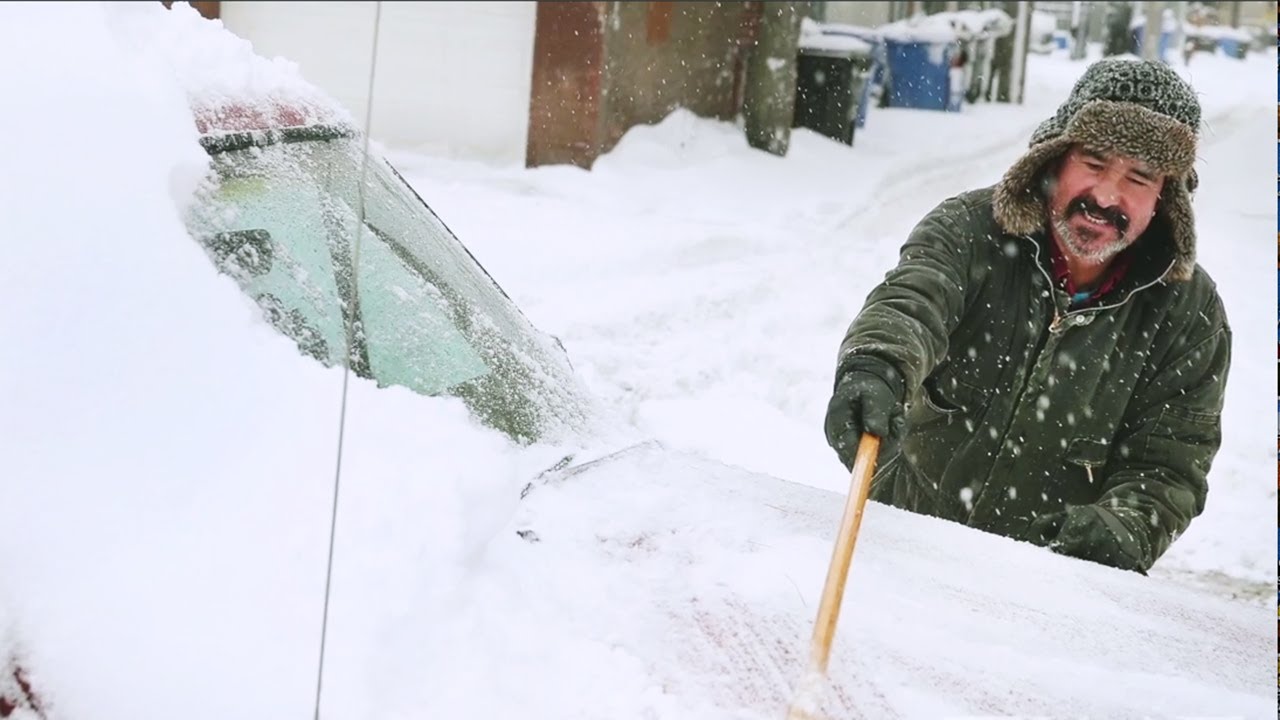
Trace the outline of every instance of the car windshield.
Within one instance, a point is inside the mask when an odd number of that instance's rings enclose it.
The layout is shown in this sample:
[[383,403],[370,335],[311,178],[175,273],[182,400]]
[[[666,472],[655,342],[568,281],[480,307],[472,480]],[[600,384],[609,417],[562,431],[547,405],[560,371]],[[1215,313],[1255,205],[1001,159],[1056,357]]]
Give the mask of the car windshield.
[[188,230],[206,248],[219,270],[228,274],[258,303],[270,324],[294,341],[302,353],[330,367],[349,361],[351,370],[382,385],[400,385],[426,395],[460,397],[481,420],[521,442],[542,440],[554,430],[575,427],[585,417],[586,397],[557,342],[538,332],[438,217],[387,162],[370,157],[361,193],[363,151],[354,134],[339,128],[315,126],[204,137],[203,143],[213,160],[216,179],[200,190],[187,219]]

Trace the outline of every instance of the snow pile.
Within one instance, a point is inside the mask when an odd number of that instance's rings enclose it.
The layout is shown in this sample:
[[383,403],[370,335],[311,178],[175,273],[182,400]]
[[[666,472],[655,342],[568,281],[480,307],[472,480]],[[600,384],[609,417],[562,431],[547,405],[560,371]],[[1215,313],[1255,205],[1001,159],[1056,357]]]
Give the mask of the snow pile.
[[803,18],[802,23],[802,32],[820,32],[837,35],[843,35],[872,40],[880,37],[880,30],[876,28],[849,24],[825,22],[820,23],[809,18]]
[[1012,33],[1013,21],[1005,11],[998,9],[978,10],[966,10],[920,15],[881,26],[877,29],[884,38],[898,42],[946,43],[1000,37]]
[[935,16],[918,16],[884,25],[879,28],[882,37],[887,40],[902,43],[933,43],[942,44],[956,42],[961,38],[956,28],[951,22]]
[[[0,210],[10,238],[0,270],[0,301],[11,310],[0,323],[0,437],[4,437],[0,569],[6,613],[0,635],[22,645],[33,681],[60,717],[141,718],[297,717],[304,713],[314,690],[343,374],[301,360],[294,345],[262,321],[260,312],[188,236],[180,220],[180,207],[207,168],[184,92],[166,64],[132,46],[139,35],[118,32],[122,18],[141,9],[78,4],[0,5],[0,63],[24,71],[0,74],[0,95],[18,101],[0,120],[0,133],[11,139],[0,174]],[[351,377],[325,702],[335,715],[357,717],[367,703],[371,649],[384,639],[372,624],[405,612],[431,612],[412,591],[424,579],[442,588],[470,571],[514,510],[522,484],[556,458],[539,448],[519,455],[500,434],[473,425],[460,401],[424,398],[397,388],[380,389]],[[177,35],[160,40],[204,58],[207,48],[179,12],[155,31]]]
[[985,10],[963,10],[950,12],[936,13],[929,17],[950,22],[957,30],[958,38],[964,40],[996,38],[1005,36],[1013,32],[1014,20],[1008,13],[998,7]]
[[1185,30],[1186,35],[1190,37],[1199,36],[1219,40],[1232,40],[1242,43],[1252,43],[1253,37],[1247,30],[1222,26],[1196,26],[1188,25]]
[[863,39],[846,34],[827,32],[825,27],[807,18],[803,18],[799,45],[800,49],[846,53],[854,53],[862,55],[871,55],[873,50],[872,44]]

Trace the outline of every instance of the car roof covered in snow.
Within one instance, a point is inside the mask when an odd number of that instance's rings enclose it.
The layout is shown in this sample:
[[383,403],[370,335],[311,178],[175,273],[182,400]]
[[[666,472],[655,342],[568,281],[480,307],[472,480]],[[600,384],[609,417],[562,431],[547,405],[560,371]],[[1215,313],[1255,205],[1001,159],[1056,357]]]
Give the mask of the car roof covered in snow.
[[329,94],[304,78],[297,64],[283,57],[266,58],[256,53],[251,43],[227,31],[220,21],[208,21],[186,3],[176,3],[170,11],[160,6],[141,5],[113,8],[114,30],[121,42],[132,43],[139,54],[167,68],[185,93],[199,132],[205,134],[279,129],[319,124],[356,127],[353,116]]

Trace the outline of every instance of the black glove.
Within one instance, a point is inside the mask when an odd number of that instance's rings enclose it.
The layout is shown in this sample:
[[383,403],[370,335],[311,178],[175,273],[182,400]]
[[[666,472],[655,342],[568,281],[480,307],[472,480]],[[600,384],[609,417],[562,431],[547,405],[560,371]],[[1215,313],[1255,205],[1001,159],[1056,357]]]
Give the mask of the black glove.
[[1095,505],[1073,506],[1064,511],[1042,515],[1031,523],[1026,539],[1031,543],[1049,548],[1055,553],[1147,575],[1146,569],[1139,556],[1141,552],[1135,541],[1125,542],[1103,519],[1102,514],[1111,512]]
[[881,457],[887,457],[903,434],[905,419],[902,402],[902,377],[885,362],[867,358],[851,366],[841,374],[829,403],[825,421],[826,438],[846,468],[852,469],[863,432],[878,436],[882,441]]
[[1025,540],[1041,547],[1050,547],[1058,537],[1067,518],[1067,511],[1056,512],[1040,515],[1031,522]]

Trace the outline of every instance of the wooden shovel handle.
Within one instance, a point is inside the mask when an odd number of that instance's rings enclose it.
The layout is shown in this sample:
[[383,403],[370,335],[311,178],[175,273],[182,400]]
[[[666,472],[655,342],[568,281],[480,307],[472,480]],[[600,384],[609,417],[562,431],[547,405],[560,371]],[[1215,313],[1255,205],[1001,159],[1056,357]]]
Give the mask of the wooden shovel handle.
[[814,629],[811,648],[810,666],[802,688],[788,715],[789,720],[812,717],[807,710],[817,699],[811,696],[818,691],[815,685],[825,677],[852,556],[875,468],[880,442],[878,437],[868,434],[862,434],[851,478],[851,486],[833,553]]
[[876,464],[880,441],[878,437],[868,434],[862,434],[851,478],[851,486],[833,553],[814,630],[812,645],[812,665],[821,673],[826,674],[833,639],[837,623],[851,561]]

